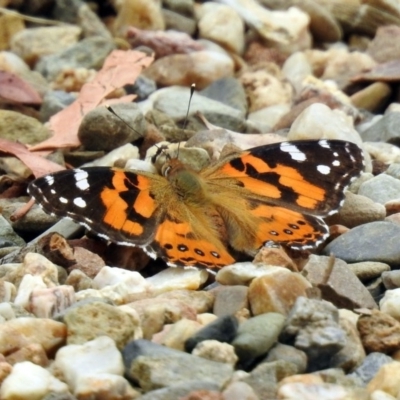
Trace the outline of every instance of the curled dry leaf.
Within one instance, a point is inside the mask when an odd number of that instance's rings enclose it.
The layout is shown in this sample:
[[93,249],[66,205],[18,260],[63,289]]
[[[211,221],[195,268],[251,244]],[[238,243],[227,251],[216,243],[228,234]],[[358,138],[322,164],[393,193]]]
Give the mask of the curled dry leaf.
[[[90,111],[97,107],[111,92],[128,84],[134,83],[142,70],[151,64],[153,58],[137,51],[130,51],[114,50],[107,58],[102,68],[91,82],[84,84],[76,101],[69,106],[53,116],[50,120],[49,125],[50,130],[54,132],[52,137],[30,148],[31,151],[59,148],[72,147],[77,147],[81,144],[78,138],[78,129],[83,117]],[[127,100],[124,97],[121,102]]]
[[42,102],[41,96],[39,94],[31,85],[16,75],[12,73],[5,71],[0,71],[0,97],[3,101],[16,103],[31,104],[41,104]]
[[132,47],[136,47],[140,45],[146,46],[154,50],[157,59],[172,54],[176,54],[180,53],[184,54],[196,51],[204,50],[204,46],[191,38],[188,34],[181,32],[171,30],[165,31],[152,31],[142,30],[133,27],[129,27],[126,34],[126,37]]
[[46,159],[39,155],[30,152],[25,145],[5,139],[0,138],[0,151],[11,154],[21,160],[32,172],[35,177],[39,177],[46,174],[58,171],[65,169],[65,168],[58,164]]

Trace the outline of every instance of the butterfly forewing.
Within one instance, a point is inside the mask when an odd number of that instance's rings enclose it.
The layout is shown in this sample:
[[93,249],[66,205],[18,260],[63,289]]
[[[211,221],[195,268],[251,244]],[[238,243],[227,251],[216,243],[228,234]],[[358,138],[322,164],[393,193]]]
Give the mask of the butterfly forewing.
[[360,148],[353,143],[337,140],[322,140],[318,141],[299,141],[285,142],[254,148],[245,152],[239,157],[234,158],[228,162],[213,176],[215,180],[225,175],[234,179],[251,194],[265,197],[268,202],[309,214],[320,216],[326,216],[336,211],[341,205],[344,198],[344,191],[353,179],[360,174],[364,166],[363,156]]
[[44,176],[33,181],[29,187],[29,192],[48,213],[63,217],[68,217],[84,225],[103,237],[113,241],[130,245],[147,245],[151,239],[157,223],[157,206],[149,189],[150,184],[148,177],[126,171],[104,167],[94,167],[72,170],[67,170]]

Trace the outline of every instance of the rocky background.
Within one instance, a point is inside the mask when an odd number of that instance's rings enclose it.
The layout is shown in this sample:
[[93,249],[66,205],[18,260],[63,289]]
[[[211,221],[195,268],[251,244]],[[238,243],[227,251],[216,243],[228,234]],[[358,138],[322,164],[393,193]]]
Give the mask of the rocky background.
[[[186,0],[119,0],[84,2],[77,0],[0,0],[0,397],[4,400],[140,399],[147,400],[258,400],[400,400],[400,92],[400,0],[225,0],[205,2]],[[351,186],[341,211],[328,219],[332,237],[313,254],[293,254],[277,247],[263,248],[252,261],[237,262],[213,274],[205,270],[168,268],[160,260],[152,261],[139,249],[109,244],[74,224],[48,215],[28,201],[27,186],[33,178],[62,168],[89,165],[132,167],[141,159],[149,164],[156,143],[165,142],[174,150],[180,141],[180,155],[197,170],[218,159],[227,147],[241,150],[278,141],[321,138],[351,140],[364,150],[366,170]],[[191,84],[197,86],[188,111]],[[104,106],[110,104],[117,117]]]

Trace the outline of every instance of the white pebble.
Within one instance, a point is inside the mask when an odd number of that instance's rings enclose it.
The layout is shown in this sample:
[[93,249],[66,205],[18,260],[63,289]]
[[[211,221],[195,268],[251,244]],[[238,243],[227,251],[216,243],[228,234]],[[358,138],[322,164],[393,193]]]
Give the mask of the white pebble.
[[0,391],[0,396],[2,400],[40,400],[46,396],[49,392],[60,393],[68,393],[68,386],[52,375],[45,369],[28,361],[15,364],[10,375],[2,383]]

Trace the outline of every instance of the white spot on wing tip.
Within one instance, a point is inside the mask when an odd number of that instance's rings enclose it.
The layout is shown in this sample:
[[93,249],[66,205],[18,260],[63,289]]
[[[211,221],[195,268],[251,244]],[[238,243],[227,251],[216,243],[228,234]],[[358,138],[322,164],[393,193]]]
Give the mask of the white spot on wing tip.
[[87,206],[86,202],[80,197],[78,197],[74,199],[73,202],[77,207],[84,208]]
[[88,178],[88,174],[86,171],[79,169],[78,168],[75,172],[74,176],[76,183],[75,183],[77,188],[83,191],[88,189],[89,188],[89,184],[87,178]]
[[324,175],[328,175],[331,171],[331,168],[329,166],[323,165],[318,165],[317,168],[318,172],[319,172]]
[[306,155],[302,152],[294,145],[288,142],[282,142],[280,146],[281,151],[289,153],[290,157],[294,160],[301,162],[306,160]]
[[321,140],[317,143],[322,147],[325,148],[330,149],[330,146],[327,140],[323,139],[325,140]]
[[54,179],[53,175],[46,175],[44,178],[46,182],[49,186],[52,186],[54,183]]

